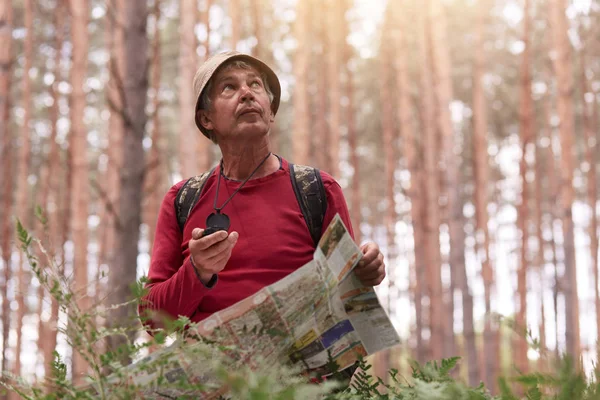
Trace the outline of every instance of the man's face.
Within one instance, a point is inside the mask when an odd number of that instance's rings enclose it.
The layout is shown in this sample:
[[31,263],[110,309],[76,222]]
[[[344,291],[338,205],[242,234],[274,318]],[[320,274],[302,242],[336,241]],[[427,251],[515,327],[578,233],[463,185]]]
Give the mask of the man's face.
[[211,100],[211,106],[209,110],[199,110],[201,123],[207,129],[212,130],[219,140],[238,137],[245,139],[267,135],[271,124],[274,120],[271,110],[269,97],[259,73],[255,68],[225,68],[212,77],[213,82],[209,96]]

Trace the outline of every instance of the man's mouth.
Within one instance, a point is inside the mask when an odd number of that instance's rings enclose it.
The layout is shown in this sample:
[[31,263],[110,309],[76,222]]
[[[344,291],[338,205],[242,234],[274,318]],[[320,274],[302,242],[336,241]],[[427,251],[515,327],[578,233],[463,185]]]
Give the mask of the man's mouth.
[[240,116],[253,113],[260,114],[259,110],[255,109],[246,109],[240,113]]

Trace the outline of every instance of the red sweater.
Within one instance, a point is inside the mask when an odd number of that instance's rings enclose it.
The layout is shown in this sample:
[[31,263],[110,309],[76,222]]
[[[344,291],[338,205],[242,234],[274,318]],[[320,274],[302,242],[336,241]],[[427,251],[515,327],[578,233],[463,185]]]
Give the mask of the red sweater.
[[[219,166],[207,181],[199,200],[188,217],[182,236],[176,220],[174,203],[177,192],[186,181],[181,181],[172,187],[164,197],[159,213],[149,272],[149,293],[146,297],[150,304],[139,309],[140,313],[145,307],[166,312],[175,318],[181,314],[196,322],[241,300],[288,275],[311,260],[315,247],[295,196],[291,182],[288,162],[282,158],[281,169],[267,176],[250,180],[221,211],[230,217],[231,225],[229,232],[238,231],[239,237],[230,259],[212,288],[207,288],[198,278],[189,259],[188,242],[195,227],[205,228],[205,219],[213,210]],[[340,185],[329,175],[321,171],[328,203],[323,228],[327,227],[337,212],[353,235],[346,203]],[[240,184],[222,177],[217,206],[221,206]]]

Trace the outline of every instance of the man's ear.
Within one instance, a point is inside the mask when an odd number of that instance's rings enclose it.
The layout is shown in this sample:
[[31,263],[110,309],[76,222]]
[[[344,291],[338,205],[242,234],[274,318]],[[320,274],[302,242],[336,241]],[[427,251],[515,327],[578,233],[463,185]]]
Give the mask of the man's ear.
[[270,113],[270,122],[273,123],[275,122],[275,115],[272,110],[273,109],[269,109]]
[[197,111],[197,116],[200,123],[204,129],[208,130],[212,130],[213,128],[213,124],[208,111],[201,109]]

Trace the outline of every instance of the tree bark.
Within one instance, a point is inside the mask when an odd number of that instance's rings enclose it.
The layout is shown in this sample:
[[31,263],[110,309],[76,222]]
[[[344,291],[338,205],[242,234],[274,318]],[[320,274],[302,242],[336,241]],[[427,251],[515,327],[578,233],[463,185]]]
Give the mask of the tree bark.
[[[146,31],[147,17],[147,5],[145,0],[134,0],[125,2],[125,39],[124,46],[126,58],[125,65],[125,120],[124,151],[127,156],[123,161],[120,180],[119,220],[121,224],[117,232],[116,243],[116,257],[109,275],[109,287],[113,290],[110,295],[111,303],[116,304],[131,300],[132,296],[129,288],[136,280],[139,235],[145,166],[143,142],[147,117],[145,112],[148,87],[148,39]],[[115,309],[111,316],[111,324],[127,328],[138,323],[134,304]],[[121,337],[112,337],[109,344],[114,350],[126,341]],[[136,335],[132,329],[128,334],[131,340]]]
[[[355,53],[351,44],[345,42],[343,69],[346,75],[345,95],[348,100],[346,112],[346,117],[350,163],[353,170],[351,181],[351,190],[350,213],[356,242],[361,243],[362,238],[360,226],[362,221],[361,212],[361,202],[360,157],[358,150],[358,135],[355,116],[356,112],[354,102],[355,95],[354,82],[354,77],[349,68],[349,63]],[[348,30],[347,23],[344,23],[344,33]]]
[[256,40],[256,45],[252,49],[252,55],[262,60],[265,56],[265,52],[263,40],[263,14],[264,10],[263,7],[262,0],[251,0],[251,5],[250,3],[252,17],[253,31],[254,36]]
[[146,176],[145,188],[144,192],[146,195],[146,216],[145,220],[148,228],[148,236],[149,248],[152,249],[154,239],[157,220],[161,202],[160,194],[166,181],[164,174],[165,165],[165,161],[162,156],[164,147],[159,112],[161,106],[158,94],[160,90],[161,76],[161,39],[159,25],[161,15],[160,8],[161,0],[154,0],[155,29],[153,33],[152,50],[152,63],[151,67],[152,75],[151,80],[153,96],[152,101],[152,125],[153,133],[148,165],[150,165],[150,169]]
[[588,233],[590,240],[590,267],[594,282],[594,299],[596,315],[597,334],[600,334],[600,306],[598,261],[598,247],[599,243],[598,228],[597,202],[598,198],[597,189],[597,176],[596,169],[600,160],[597,154],[597,146],[598,148],[596,133],[599,127],[597,121],[598,107],[595,93],[591,92],[593,99],[591,103],[592,108],[590,111],[590,105],[586,99],[586,94],[590,93],[586,75],[587,61],[587,49],[585,45],[580,51],[580,77],[583,125],[584,135],[584,156],[587,167],[587,200],[590,211],[590,217],[588,227]]
[[[381,107],[381,119],[383,140],[385,185],[386,211],[384,217],[387,241],[387,261],[388,265],[393,265],[396,257],[395,234],[395,224],[397,219],[397,215],[395,209],[395,197],[394,188],[397,157],[396,147],[397,141],[394,123],[394,100],[390,83],[394,81],[393,77],[392,60],[388,44],[391,38],[388,33],[391,29],[391,11],[389,5],[388,7],[382,31],[383,35],[380,48],[379,65],[381,78],[379,88]],[[390,308],[391,304],[390,291],[393,286],[393,280],[391,269],[388,274],[388,285],[387,304],[388,312],[392,312]]]
[[524,47],[521,58],[520,75],[520,86],[519,127],[521,146],[520,172],[521,182],[521,201],[518,207],[517,224],[521,233],[520,254],[520,261],[517,272],[517,282],[518,304],[516,319],[517,332],[514,336],[513,347],[515,351],[514,358],[516,366],[522,373],[528,373],[527,342],[526,332],[527,328],[527,277],[529,268],[528,251],[529,231],[528,227],[529,213],[529,189],[527,181],[528,168],[527,155],[533,136],[533,109],[531,91],[529,33],[530,29],[529,0],[525,0],[524,6],[523,29],[523,36],[522,40]]
[[[11,240],[13,229],[12,213],[13,199],[12,195],[14,184],[12,171],[14,150],[13,135],[8,126],[10,118],[10,91],[13,59],[12,48],[13,12],[11,0],[1,0],[0,5],[0,139],[3,176],[2,177],[2,217],[0,221],[0,249],[2,253],[3,269],[3,280],[1,296],[2,302],[2,347],[0,371],[6,371],[8,367],[7,359],[8,341],[10,330],[10,300],[8,292],[8,284],[11,279],[12,272],[11,259]],[[8,397],[2,395],[2,400]]]
[[242,22],[240,6],[240,0],[229,0],[230,15],[231,23],[231,49],[236,50],[238,42],[240,41],[241,35],[241,30]]
[[[64,10],[61,2],[57,2],[54,11],[55,41],[55,53],[53,74],[55,79],[49,87],[49,93],[53,100],[49,112],[50,123],[51,127],[50,146],[46,163],[42,170],[40,180],[43,185],[39,203],[47,216],[49,232],[39,229],[38,237],[43,238],[50,256],[54,259],[58,251],[58,247],[62,245],[59,241],[59,237],[56,233],[57,219],[56,209],[58,205],[57,193],[58,189],[58,179],[60,163],[59,152],[59,145],[57,141],[60,96],[58,90],[58,85],[61,80],[61,52],[63,40],[63,18]],[[58,305],[54,297],[50,296],[51,310],[50,319],[46,320],[42,319],[43,305],[46,298],[46,291],[41,283],[37,290],[38,300],[36,313],[39,317],[38,324],[38,356],[42,361],[38,363],[44,366],[44,376],[50,376],[51,370],[52,353],[55,349],[57,332],[55,326],[57,319],[52,319],[54,308],[58,309]],[[40,254],[40,266],[45,266],[46,262],[44,255]],[[42,227],[40,223],[38,227]]]
[[[28,180],[31,162],[31,134],[30,127],[32,104],[32,93],[30,71],[32,67],[34,39],[33,23],[34,13],[32,0],[26,0],[24,4],[24,13],[26,34],[24,46],[24,71],[22,81],[22,100],[24,113],[22,130],[21,134],[22,142],[20,152],[17,184],[16,215],[25,226],[30,229],[27,225],[30,200],[30,192]],[[15,350],[15,367],[14,371],[16,376],[21,376],[22,365],[21,360],[23,321],[26,311],[25,297],[29,288],[30,276],[25,269],[26,259],[24,253],[20,251],[18,269],[18,286],[15,297],[18,305],[16,325],[17,338]]]
[[345,7],[342,0],[328,0],[328,36],[328,40],[327,79],[329,95],[329,151],[330,159],[329,161],[330,173],[334,178],[339,179],[340,175],[339,157],[342,119],[341,100],[341,84],[340,79],[341,63],[345,38],[345,33],[343,29],[345,22]]
[[574,224],[572,214],[572,206],[574,199],[573,176],[573,139],[574,135],[573,90],[574,90],[572,73],[570,44],[568,36],[568,24],[566,16],[566,0],[552,0],[550,4],[551,22],[551,28],[556,56],[552,59],[557,82],[557,108],[559,120],[560,152],[560,189],[559,202],[563,232],[565,272],[561,283],[563,292],[565,296],[566,316],[566,353],[570,356],[579,364],[580,350],[579,307],[576,266],[574,236]]
[[[434,43],[436,38],[433,26],[441,22],[432,19],[436,14],[436,0],[427,0],[424,8],[425,10],[423,29],[420,29],[421,53],[422,107],[424,116],[423,137],[423,155],[425,171],[425,231],[427,266],[427,294],[429,298],[430,310],[429,316],[431,352],[431,359],[440,360],[444,355],[444,308],[441,271],[439,195],[440,195],[438,162],[437,133],[435,122],[439,123],[443,120],[443,116],[436,116],[435,97],[436,89],[432,80],[435,70],[433,66],[436,60],[432,59],[431,55],[434,51]],[[438,103],[445,104],[444,97],[438,97]],[[441,87],[436,95],[441,96]]]
[[[483,86],[483,79],[485,68],[485,44],[484,31],[488,10],[486,2],[479,2],[477,11],[475,55],[473,70],[473,167],[475,181],[474,195],[476,232],[476,243],[477,253],[480,254],[481,271],[484,287],[485,320],[483,338],[483,351],[484,367],[479,378],[477,374],[477,357],[469,355],[469,383],[474,386],[480,378],[487,384],[494,385],[496,369],[497,356],[493,353],[494,333],[492,327],[492,310],[491,303],[494,287],[494,278],[489,251],[489,238],[487,206],[489,202],[489,166],[487,146],[488,140],[487,136],[488,128],[487,110],[485,94]],[[469,335],[473,334],[473,309],[473,299],[467,287],[462,290],[463,303],[470,303],[469,311],[470,317]],[[469,345],[471,355],[475,353],[474,343],[475,337]],[[462,273],[466,282],[466,269],[464,265]],[[465,318],[467,314],[463,311]]]
[[313,62],[314,68],[318,69],[316,76],[317,93],[315,97],[315,125],[310,135],[312,143],[315,166],[324,171],[331,172],[331,167],[332,149],[329,143],[330,135],[327,122],[328,100],[327,65],[328,60],[326,52],[328,48],[327,11],[327,3],[313,0],[312,5],[313,8],[319,7],[326,8],[315,18],[317,27],[314,27],[318,35],[319,45],[318,53],[314,55]]
[[[71,226],[71,235],[74,247],[73,271],[74,279],[74,289],[78,297],[78,307],[84,311],[89,305],[89,299],[87,295],[88,281],[87,272],[88,220],[89,190],[89,184],[87,150],[87,131],[84,121],[84,112],[86,104],[86,95],[84,87],[87,72],[89,44],[88,22],[89,18],[89,5],[88,0],[70,0],[70,11],[72,19],[72,29],[71,36],[73,47],[73,55],[71,75],[72,94],[71,103],[71,131],[70,142],[72,181],[71,207],[72,211]],[[88,368],[87,364],[80,354],[74,351],[73,358],[73,381],[77,383],[81,382]]]
[[123,146],[124,124],[123,113],[125,103],[124,94],[124,33],[123,28],[125,21],[123,0],[110,0],[111,13],[108,23],[108,41],[107,45],[109,54],[109,80],[107,86],[107,96],[110,107],[110,115],[108,123],[108,145],[107,152],[108,158],[105,183],[107,203],[103,205],[103,211],[106,216],[106,223],[102,225],[104,231],[101,237],[100,254],[100,264],[112,265],[115,255],[115,239],[118,222],[116,212],[119,199],[119,175],[123,161]]
[[297,5],[294,31],[298,46],[295,51],[294,58],[293,72],[295,79],[295,85],[293,97],[293,101],[294,113],[292,138],[293,146],[293,161],[298,164],[307,164],[309,160],[310,139],[310,109],[308,93],[308,73],[310,57],[310,34],[308,30],[310,19],[308,5],[308,1],[299,1]]
[[432,22],[427,12],[431,0],[427,0],[422,16],[420,14],[419,35],[420,58],[421,64],[421,107],[423,119],[422,134],[424,169],[424,217],[423,222],[424,230],[426,268],[426,296],[429,300],[429,312],[427,317],[429,332],[429,340],[431,352],[427,358],[437,360],[442,359],[444,352],[444,310],[442,298],[441,263],[439,232],[440,221],[439,208],[439,172],[437,164],[437,144],[435,118],[435,104],[434,89],[432,79],[432,68],[430,36]]
[[196,69],[196,38],[194,31],[197,13],[195,10],[196,0],[180,0],[180,16],[181,20],[179,33],[180,37],[179,54],[179,111],[181,130],[179,137],[179,157],[182,177],[186,178],[202,172],[206,169],[200,165],[206,162],[203,158],[207,157],[206,151],[202,152],[200,150],[205,141],[203,137],[199,137],[198,129],[195,124],[194,114],[196,99],[191,88]]
[[457,158],[454,154],[454,132],[450,112],[450,104],[453,98],[451,67],[451,61],[447,42],[448,32],[445,12],[441,0],[430,0],[429,5],[430,30],[431,34],[431,48],[434,83],[436,98],[437,127],[441,136],[440,141],[441,150],[439,167],[443,185],[441,189],[446,201],[445,207],[446,213],[444,217],[448,225],[449,230],[450,248],[449,262],[450,266],[450,289],[445,291],[442,305],[447,321],[447,327],[444,333],[444,357],[456,356],[456,344],[453,329],[453,316],[454,312],[453,293],[456,286],[456,280],[453,276],[456,272],[457,267],[464,258],[464,244],[460,244],[460,238],[464,236],[463,228],[462,207],[459,201],[459,174]]

